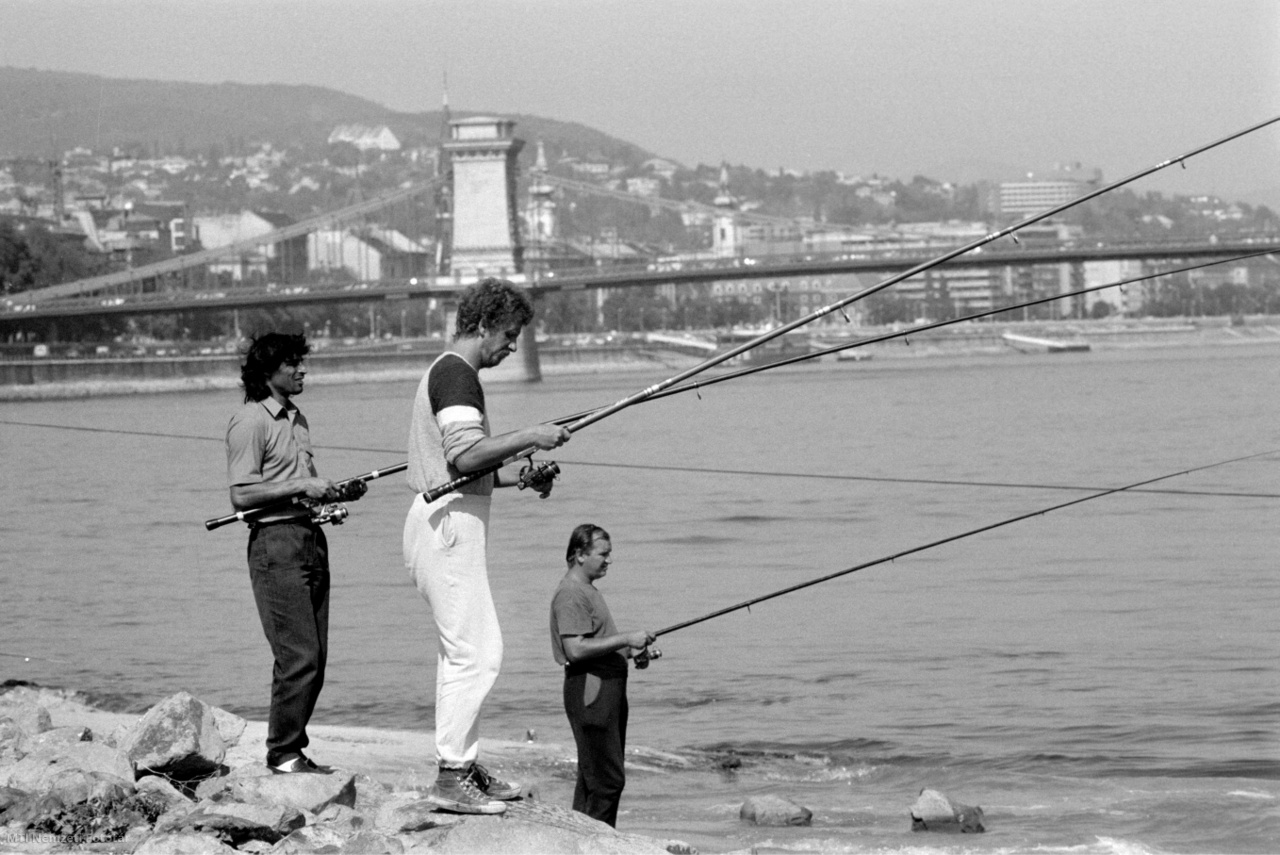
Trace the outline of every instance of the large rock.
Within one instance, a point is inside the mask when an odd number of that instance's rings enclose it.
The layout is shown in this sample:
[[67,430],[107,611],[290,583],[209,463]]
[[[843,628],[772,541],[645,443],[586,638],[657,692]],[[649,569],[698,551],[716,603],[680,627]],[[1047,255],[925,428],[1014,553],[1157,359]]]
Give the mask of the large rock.
[[346,834],[324,826],[309,826],[293,832],[271,848],[272,855],[309,855],[313,853],[340,853],[354,855],[396,855],[404,852],[404,844],[396,838],[367,830],[358,831]]
[[89,728],[80,726],[67,726],[52,728],[42,732],[28,739],[29,751],[34,751],[54,746],[93,741],[93,733]]
[[469,817],[454,826],[442,839],[430,845],[430,851],[439,855],[468,855],[472,853],[502,853],[506,855],[543,855],[547,853],[581,853],[585,855],[668,855],[665,847],[655,840],[634,835],[619,834],[605,824],[598,834],[585,833],[579,829],[528,821],[522,818],[492,817]]
[[165,778],[158,776],[145,776],[137,781],[135,786],[138,793],[150,795],[164,804],[167,810],[177,806],[186,807],[194,804],[193,800],[188,797]]
[[0,717],[0,764],[8,765],[18,761],[30,751],[30,738],[22,727],[10,717]]
[[241,717],[217,707],[212,707],[216,727],[221,737],[228,748],[237,745],[247,725],[247,721]]
[[133,850],[134,855],[223,855],[223,853],[234,853],[238,850],[225,844],[216,835],[191,832],[177,832],[157,834],[150,837]]
[[312,813],[319,813],[331,805],[355,806],[356,799],[356,787],[354,774],[336,772],[328,775],[310,774],[273,775],[239,779],[230,788],[230,795],[238,801],[281,805]]
[[52,718],[48,709],[39,702],[37,693],[23,687],[19,687],[0,695],[0,715],[10,719],[17,723],[27,735],[34,736],[52,728]]
[[0,817],[12,806],[28,798],[28,794],[21,790],[14,788],[0,786]]
[[305,824],[305,818],[300,811],[286,806],[225,802],[203,801],[192,810],[182,815],[165,814],[156,824],[157,832],[190,831],[214,831],[230,839],[235,847],[249,840],[259,840],[274,843]]
[[44,795],[29,795],[24,799],[10,806],[3,815],[4,822],[8,825],[20,828],[27,828],[45,818],[55,817],[63,812],[67,805],[56,795],[46,794]]
[[932,831],[948,833],[981,833],[985,831],[983,822],[984,816],[981,808],[953,802],[940,792],[926,788],[921,793],[911,809],[912,831]]
[[140,772],[159,774],[178,780],[190,780],[207,776],[220,770],[227,751],[227,743],[219,730],[214,708],[184,691],[171,696],[152,707],[134,727],[121,746]]
[[812,823],[812,811],[785,798],[770,794],[748,797],[740,809],[740,819],[762,826],[806,826]]
[[0,769],[0,785],[39,794],[50,792],[57,778],[70,770],[118,779],[131,789],[134,778],[133,766],[127,757],[117,749],[91,742],[76,742],[65,744],[55,744],[29,754],[12,766]]
[[416,797],[412,800],[394,799],[383,806],[376,815],[375,824],[377,829],[391,834],[410,833],[456,824],[459,820],[459,815],[441,812],[436,804]]

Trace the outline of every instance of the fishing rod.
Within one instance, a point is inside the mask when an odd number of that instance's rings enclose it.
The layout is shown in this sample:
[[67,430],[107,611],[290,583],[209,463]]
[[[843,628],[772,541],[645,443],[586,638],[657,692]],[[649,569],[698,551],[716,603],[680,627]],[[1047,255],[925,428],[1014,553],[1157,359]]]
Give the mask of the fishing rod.
[[[694,391],[723,382],[863,346],[911,336],[927,331],[1109,289],[1222,264],[1273,254],[1269,249],[1230,258],[1209,261],[1088,287],[954,318],[911,327],[903,330],[859,339],[823,349],[778,360],[762,366],[752,366],[684,385],[676,385],[648,396],[647,400],[653,400],[689,391]],[[297,505],[295,501],[250,509],[207,521],[206,528],[211,530],[235,521],[249,522],[270,511],[278,511]],[[542,462],[522,471],[518,485],[522,489],[532,484],[537,477],[553,477],[560,472],[555,462]],[[407,462],[350,479],[368,481],[407,469]],[[570,426],[600,411],[595,409],[556,419],[552,424]],[[316,515],[316,521],[341,523],[347,514],[345,508],[332,511],[332,516]],[[439,493],[432,491],[430,501],[449,491],[444,488],[435,488]],[[462,478],[449,484],[467,483]]]
[[405,470],[408,466],[407,462],[368,472],[336,483],[334,489],[340,498],[339,502],[324,503],[302,497],[295,497],[289,500],[242,510],[225,516],[206,520],[205,529],[211,531],[237,521],[250,523],[268,514],[294,510],[310,514],[311,521],[320,524],[328,523],[341,524],[349,514],[342,501],[354,501],[364,494],[350,496],[355,483],[367,483],[382,477]]
[[865,569],[973,536],[1034,517],[1117,493],[1131,490],[1175,477],[1276,453],[1276,450],[1269,450],[1187,469],[1147,479],[1123,486],[1104,490],[1093,494],[1026,513],[905,550],[759,596],[659,630],[653,634],[655,638],[719,617],[744,608]]
[[[1196,148],[1087,193],[1075,199],[1038,213],[916,265],[879,283],[814,311],[796,320],[778,327],[678,373],[667,379],[589,414],[563,427],[572,434],[724,362],[758,347],[785,334],[900,282],[936,267],[950,260],[1092,199],[1162,170],[1176,163],[1185,167],[1186,160],[1280,121],[1279,115]],[[466,484],[498,471],[504,466],[532,456],[538,449],[529,447],[495,465],[468,473],[422,493],[426,501],[431,502]]]
[[[647,400],[654,400],[689,391],[694,391],[726,381],[810,360],[816,360],[823,356],[873,344],[911,336],[923,332],[1060,300],[1076,297],[1103,290],[1208,267],[1273,254],[1273,250],[1264,250],[1249,254],[1195,264],[1061,293],[1024,302],[954,318],[910,327],[903,330],[857,339],[837,345],[779,359],[764,365],[751,366],[683,385],[678,385],[654,394]],[[597,410],[587,410],[573,415],[557,419],[553,424],[567,425]]]
[[[855,348],[885,342],[949,326],[1009,312],[1105,290],[1109,288],[1123,288],[1127,285],[1218,265],[1274,254],[1269,249],[1223,259],[1219,259],[1119,280],[1049,296],[940,321],[851,341],[771,362],[767,365],[750,366],[689,384],[672,387],[653,394],[645,400],[652,401],[731,380],[810,360]],[[205,529],[212,531],[231,522],[251,522],[269,511],[274,512],[294,506],[295,502],[276,503],[269,507],[254,508],[205,521]],[[518,486],[523,489],[532,484],[535,478],[559,475],[559,467],[553,462],[535,463],[533,471],[522,471]],[[341,482],[339,486],[358,480],[370,481],[406,470],[408,463],[399,463]],[[597,408],[560,417],[549,424],[568,426],[600,410]],[[315,517],[320,522],[342,522],[347,515],[345,510],[338,512],[341,518]],[[215,439],[204,436],[183,436],[184,439]]]

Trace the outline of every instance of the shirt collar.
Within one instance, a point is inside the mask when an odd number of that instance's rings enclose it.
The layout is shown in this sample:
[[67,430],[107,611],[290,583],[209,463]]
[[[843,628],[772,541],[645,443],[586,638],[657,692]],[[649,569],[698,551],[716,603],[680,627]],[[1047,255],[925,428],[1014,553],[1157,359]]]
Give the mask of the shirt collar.
[[272,417],[278,419],[283,416],[291,420],[297,411],[297,407],[290,401],[287,405],[283,405],[277,401],[274,397],[269,395],[260,402]]

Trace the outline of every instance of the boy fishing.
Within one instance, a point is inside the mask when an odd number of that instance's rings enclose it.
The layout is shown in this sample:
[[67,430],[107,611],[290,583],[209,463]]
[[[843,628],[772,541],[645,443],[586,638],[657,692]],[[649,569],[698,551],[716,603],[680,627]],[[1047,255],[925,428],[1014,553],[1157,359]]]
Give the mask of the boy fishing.
[[625,781],[624,754],[628,707],[626,695],[627,659],[634,658],[637,668],[645,668],[650,660],[660,657],[660,651],[647,647],[656,637],[647,629],[619,634],[603,597],[593,583],[605,576],[611,563],[612,542],[603,527],[584,523],[573,530],[566,553],[567,571],[554,594],[549,615],[553,656],[565,668],[564,705],[578,749],[578,773],[572,809],[614,826]]

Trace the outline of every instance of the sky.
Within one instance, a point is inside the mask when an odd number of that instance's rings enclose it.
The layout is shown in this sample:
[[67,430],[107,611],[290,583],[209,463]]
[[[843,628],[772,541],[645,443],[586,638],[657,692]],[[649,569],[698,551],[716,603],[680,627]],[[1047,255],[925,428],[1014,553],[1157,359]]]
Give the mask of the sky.
[[[768,169],[839,170],[850,174],[963,181],[1048,173],[1056,164],[1081,163],[1113,182],[1280,114],[1280,2],[1271,0],[610,0],[0,0],[0,65],[130,78],[214,82],[314,84],[361,96],[401,111],[438,109],[447,72],[449,104],[456,110],[535,115],[589,126],[687,165],[724,162]],[[1280,131],[1277,124],[1133,184],[1138,192],[1209,194],[1280,208]]]

